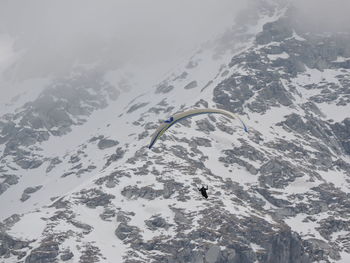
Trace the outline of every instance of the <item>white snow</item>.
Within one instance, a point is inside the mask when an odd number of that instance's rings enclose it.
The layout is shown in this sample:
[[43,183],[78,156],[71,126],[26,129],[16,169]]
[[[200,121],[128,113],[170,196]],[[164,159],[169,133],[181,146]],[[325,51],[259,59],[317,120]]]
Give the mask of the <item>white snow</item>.
[[337,59],[332,62],[345,62],[349,60],[350,58],[345,57],[341,56],[337,56]]
[[350,177],[342,171],[328,170],[327,172],[323,171],[318,171],[318,172],[327,183],[331,183],[332,184],[336,187],[340,189],[342,191],[346,193],[349,193],[350,191]]
[[[291,217],[284,220],[291,228],[294,231],[300,234],[302,237],[307,238],[316,238],[324,241],[327,242],[320,234],[316,229],[320,225],[316,222],[310,221],[306,222],[305,220],[306,214],[304,214],[300,213],[294,217]],[[324,214],[319,214],[317,215],[317,219],[318,221],[323,219],[327,217],[327,214],[322,213]]]
[[289,54],[285,52],[280,53],[282,54],[269,54],[267,55],[270,61],[271,60],[275,60],[279,58],[282,59],[287,59],[289,58]]
[[306,39],[298,35],[295,31],[294,29],[293,31],[293,36],[292,36],[295,40],[300,41],[306,41]]
[[[215,56],[218,52],[212,48],[203,49],[190,58],[199,65],[192,68],[186,68],[188,61],[184,59],[171,74],[151,75],[151,69],[130,74],[131,68],[107,72],[105,79],[122,91],[117,101],[111,102],[107,108],[94,112],[83,125],[72,127],[72,132],[60,137],[51,137],[49,141],[37,144],[42,150],[37,152],[47,158],[59,157],[62,161],[50,173],[46,172],[49,160],[37,169],[12,171],[21,178],[19,183],[0,195],[1,220],[15,213],[23,214],[23,219],[13,226],[9,233],[19,238],[40,240],[41,234],[49,224],[46,220],[57,210],[48,207],[52,202],[51,197],[62,197],[71,202],[72,210],[76,216],[75,220],[94,227],[89,234],[82,235],[83,231],[64,220],[59,220],[51,227],[54,234],[71,230],[73,234],[59,246],[63,248],[70,248],[76,257],[70,262],[75,262],[82,252],[80,248],[89,242],[98,247],[105,258],[101,262],[121,262],[130,247],[117,238],[114,232],[119,223],[115,217],[108,221],[103,221],[100,216],[104,208],[92,209],[75,201],[81,190],[96,188],[115,197],[107,207],[116,211],[135,212],[128,224],[139,228],[144,241],[148,241],[156,237],[173,238],[176,234],[175,212],[170,208],[182,209],[193,217],[192,229],[199,227],[202,211],[214,204],[220,204],[225,212],[241,217],[257,216],[273,224],[275,220],[266,213],[255,211],[244,199],[237,203],[233,194],[219,191],[228,179],[238,184],[251,195],[266,201],[265,210],[273,210],[278,208],[268,202],[260,194],[252,192],[251,187],[259,185],[259,174],[253,175],[240,165],[233,163],[226,167],[218,158],[224,156],[223,151],[241,146],[241,138],[257,149],[263,151],[267,157],[282,157],[297,165],[300,160],[293,160],[263,145],[279,138],[300,143],[306,150],[315,151],[310,146],[296,135],[275,124],[285,120],[285,116],[294,113],[301,114],[301,109],[297,107],[273,107],[264,114],[247,111],[243,118],[248,125],[249,130],[260,132],[264,141],[260,144],[252,142],[253,133],[245,133],[237,122],[229,121],[225,118],[215,116],[216,122],[224,123],[234,128],[234,133],[230,135],[217,129],[209,134],[205,134],[196,128],[196,121],[208,118],[200,115],[192,120],[190,128],[175,124],[167,133],[167,139],[157,141],[156,149],[162,149],[161,153],[154,150],[144,152],[142,158],[154,162],[148,168],[159,170],[160,176],[150,173],[143,175],[136,175],[134,171],[146,163],[142,160],[135,164],[126,162],[137,151],[148,145],[150,134],[139,141],[138,135],[145,131],[144,125],[149,122],[157,123],[161,120],[180,110],[192,108],[199,99],[207,100],[209,107],[216,107],[212,100],[214,87],[233,73],[247,75],[252,73],[243,68],[236,66],[229,68],[228,64],[233,55],[252,46],[252,39],[224,51],[222,56]],[[286,187],[275,193],[279,199],[288,200],[292,194],[312,194],[311,188],[323,182],[331,183],[346,193],[350,191],[349,176],[342,172],[330,170],[326,172],[318,171],[322,179],[312,181],[309,176],[298,177]],[[156,179],[165,179],[173,179],[186,187],[189,199],[182,203],[176,199],[178,192],[166,200],[161,196],[151,201],[141,198],[136,200],[127,198],[120,193],[126,186],[150,186],[154,189],[163,189],[163,184]],[[304,85],[330,82],[339,85],[336,70],[326,70],[322,71],[307,68],[306,72],[299,75],[289,83],[285,80],[281,80],[287,90],[289,84],[296,87],[301,96],[295,96],[297,104],[305,102],[311,97],[320,93],[319,89],[306,89]],[[168,149],[175,146],[181,146],[191,153],[188,143],[180,142],[181,138],[191,139],[204,136],[210,140],[212,147],[197,147],[200,152],[186,157],[199,161],[201,157],[207,158],[202,162],[211,172],[206,174],[200,170],[191,175],[183,173],[183,169],[187,169],[189,164],[180,157],[174,156]],[[318,215],[315,222],[305,220],[307,214],[300,214],[286,219],[286,223],[304,238],[316,238],[324,240],[317,230],[320,220],[329,216],[326,212]],[[338,107],[334,104],[322,104],[317,104],[326,117],[339,121],[344,120],[350,111],[349,106]],[[113,188],[109,188],[104,185],[98,186],[94,183],[97,179],[119,171],[125,171],[132,176],[119,178],[120,182]],[[172,227],[165,229],[151,230],[146,226],[145,221],[156,215],[163,217]],[[97,148],[97,142],[88,142],[93,136],[100,136],[119,141],[119,145],[102,151]],[[154,94],[158,77],[165,80],[175,88],[167,94]],[[78,176],[74,173],[66,177],[60,177],[80,162],[83,169],[90,165],[95,165],[96,169]],[[104,166],[110,155],[114,153],[118,146],[126,150],[124,157],[106,168]],[[176,106],[169,112],[154,113],[148,111],[164,99],[171,106]],[[25,202],[19,202],[25,187],[44,185]],[[263,17],[248,33],[256,34],[262,30],[262,25],[279,17],[281,13],[271,17]],[[18,83],[18,85],[36,85],[39,93],[51,81],[41,79]],[[210,185],[208,200],[203,200],[195,186],[198,182],[204,185]],[[131,106],[138,103],[148,103],[147,105],[131,113],[126,112]],[[284,52],[282,54],[268,55],[269,59],[288,59],[289,55]],[[242,157],[241,159],[258,168],[262,165],[262,161],[254,161]],[[0,108],[1,113],[15,109],[19,103]],[[192,81],[197,81],[197,87],[185,91],[184,86]],[[70,156],[79,153],[80,161],[74,164],[70,163]],[[139,95],[141,86],[153,87],[150,91]],[[263,250],[258,244],[252,243],[250,245],[254,251]],[[174,79],[185,71],[189,74],[184,79]],[[24,95],[17,100],[21,103],[31,98]],[[348,234],[347,232],[336,232],[333,238]],[[174,169],[164,164],[172,162],[179,167]],[[347,260],[350,254],[342,252],[342,260]],[[164,165],[153,160],[162,156]],[[293,37],[300,41],[306,40],[294,33]],[[209,81],[213,81],[205,90],[201,90]],[[139,120],[141,125],[132,124]],[[32,93],[33,98],[37,97],[37,93]],[[142,259],[144,254],[138,253]]]
[[22,240],[26,240],[30,241],[36,239],[44,230],[46,226],[46,222],[43,220],[38,219],[41,217],[46,217],[50,216],[46,213],[36,211],[24,214],[20,221],[15,224],[8,233]]
[[349,118],[350,118],[350,104],[344,105],[337,105],[334,103],[329,103],[323,102],[325,103],[319,103],[317,104],[321,111],[326,117],[328,119],[332,119],[336,122],[342,122],[344,119]]

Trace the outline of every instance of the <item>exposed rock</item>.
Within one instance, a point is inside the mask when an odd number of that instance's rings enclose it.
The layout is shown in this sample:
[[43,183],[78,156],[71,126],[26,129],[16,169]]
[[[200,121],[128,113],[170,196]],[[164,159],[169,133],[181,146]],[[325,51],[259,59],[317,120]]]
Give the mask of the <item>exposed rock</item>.
[[[254,91],[250,90],[248,85],[241,85],[236,79],[238,76],[233,75],[228,78],[215,87],[213,95],[214,95],[213,100],[222,108],[232,112],[242,112],[242,107],[245,101],[246,101],[254,95]],[[253,85],[255,84],[257,83],[253,83]],[[247,80],[250,81],[250,79]]]
[[0,257],[9,257],[12,252],[12,255],[14,251],[20,250],[29,246],[30,243],[31,242],[18,240],[3,232],[0,232]]
[[[226,150],[223,152],[227,155],[224,157],[219,157],[219,161],[223,162],[227,164],[231,164],[236,163],[241,166],[245,167],[251,174],[256,175],[258,172],[257,168],[254,167],[254,166],[247,162],[243,160],[238,157],[236,157],[236,155],[239,156],[239,152],[237,152],[234,150]],[[249,159],[252,158],[256,158],[252,155]]]
[[210,140],[205,138],[196,137],[194,138],[193,138],[189,145],[192,147],[197,146],[211,147],[211,142]]
[[215,130],[215,126],[210,123],[207,119],[202,119],[204,120],[200,120],[196,121],[197,127],[198,125],[199,130],[207,132],[213,131]]
[[110,204],[111,201],[110,200],[115,198],[115,196],[110,194],[107,194],[97,189],[92,189],[88,190],[84,190],[80,191],[80,197],[79,195],[80,202],[84,204],[90,208],[95,208],[99,206],[105,206],[109,204]]
[[219,257],[220,257],[221,250],[219,246],[214,245],[212,246],[211,246],[207,252],[206,251],[205,258],[206,262],[210,263],[214,263],[219,261]]
[[340,256],[338,251],[325,241],[313,238],[310,238],[304,242],[306,247],[306,250],[310,256],[312,260],[312,262],[319,262],[323,260],[327,260],[328,255],[331,259],[336,260],[340,260]]
[[272,187],[278,188],[282,188],[292,182],[298,177],[302,177],[303,173],[296,167],[290,163],[286,161],[276,159],[272,159],[267,162],[260,167],[261,176],[259,177],[259,181],[264,185],[268,185]]
[[39,263],[37,262],[44,263],[49,263],[56,262],[56,259],[59,254],[59,243],[52,238],[53,237],[49,237],[43,240],[42,240],[39,246],[31,251],[31,253],[26,257],[25,262],[26,263]]
[[2,221],[4,222],[0,223],[0,232],[3,231],[8,230],[12,227],[19,221],[20,221],[21,216],[18,214],[14,214],[4,220]]
[[34,193],[42,188],[42,185],[38,185],[40,186],[31,187],[27,187],[24,191],[24,193],[30,194]]
[[90,243],[89,243],[84,246],[84,250],[82,251],[82,255],[80,256],[79,263],[95,263],[100,262],[100,258],[102,255],[99,248],[95,246]]
[[163,228],[168,229],[170,226],[165,219],[158,215],[159,216],[154,216],[148,220],[145,220],[145,224],[147,225],[149,229],[154,230],[158,229],[159,228]]
[[120,143],[119,142],[114,140],[108,139],[102,138],[104,139],[101,139],[98,143],[98,147],[101,151],[102,150],[116,146],[116,145]]
[[272,237],[269,249],[268,255],[267,262],[272,263],[279,263],[283,262],[286,263],[307,263],[312,262],[304,251],[301,240],[297,235],[292,233],[288,230],[277,234]]
[[76,227],[82,229],[85,235],[86,234],[87,234],[91,232],[93,228],[89,225],[72,219],[73,220],[69,220],[70,223]]
[[185,186],[181,183],[179,183],[174,180],[158,180],[164,183],[163,193],[162,191],[163,198],[167,199],[174,195],[176,192],[179,193],[179,196],[185,197],[185,193],[183,191],[183,186]]
[[149,186],[146,186],[139,188],[136,186],[127,186],[122,190],[121,194],[126,197],[132,199],[144,198],[145,199],[152,200],[162,195],[163,191],[164,190],[155,190]]
[[195,81],[193,81],[189,83],[183,88],[187,90],[189,89],[192,89],[197,87],[197,82]]
[[23,202],[29,199],[30,197],[30,195],[25,193],[23,193],[20,199],[22,202]]
[[0,184],[0,195],[6,191],[11,185],[14,185],[18,183],[18,177],[16,175],[4,174],[0,177],[1,178],[5,178],[5,180],[1,183]]
[[29,199],[31,195],[32,194],[36,192],[42,188],[42,185],[38,185],[40,186],[30,187],[29,187],[24,190],[20,200],[23,202]]
[[155,92],[156,94],[163,93],[167,93],[174,89],[174,86],[170,85],[169,85],[165,82],[161,84],[157,87],[157,88]]
[[60,259],[63,261],[67,261],[73,258],[74,256],[74,255],[70,250],[66,250],[62,252],[60,256]]
[[135,214],[136,213],[132,212],[119,211],[117,214],[117,222],[127,223],[128,222],[131,220],[130,216],[135,216]]
[[149,104],[147,103],[138,103],[133,105],[128,109],[127,113],[131,113],[141,108],[146,106],[147,105]]
[[46,173],[49,173],[53,168],[54,170],[55,166],[63,162],[57,157],[56,157],[52,159],[51,160],[47,168],[46,169]]
[[287,38],[291,37],[293,34],[293,30],[290,26],[290,23],[285,19],[281,19],[275,22],[266,23],[263,27],[263,31],[259,34],[258,34],[256,38],[256,42],[261,45],[264,45],[274,41],[277,42],[285,40]]
[[348,118],[339,123],[334,123],[336,124],[332,125],[332,129],[333,131],[339,139],[339,141],[340,141],[345,153],[349,155],[350,155],[350,118]]
[[268,191],[267,189],[261,188],[257,188],[256,191],[260,194],[269,202],[273,205],[277,207],[287,207],[292,205],[289,201],[281,199],[276,198],[272,191]]
[[129,239],[129,240],[138,239],[140,238],[140,233],[139,235],[140,230],[136,227],[134,226],[130,226],[126,223],[122,223],[124,222],[120,223],[115,231],[115,235],[120,239],[122,240]]
[[100,213],[100,218],[105,221],[111,221],[111,218],[113,218],[117,215],[116,214],[114,209],[107,208],[106,207],[101,215]]

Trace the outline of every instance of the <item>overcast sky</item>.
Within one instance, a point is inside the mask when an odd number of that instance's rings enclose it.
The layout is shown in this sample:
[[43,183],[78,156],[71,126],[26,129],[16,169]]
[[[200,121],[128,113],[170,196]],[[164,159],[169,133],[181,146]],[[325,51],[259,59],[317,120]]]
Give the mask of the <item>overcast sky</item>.
[[322,31],[326,31],[328,30],[334,32],[345,31],[350,32],[350,17],[349,13],[350,9],[350,0],[291,0],[292,4],[297,7],[302,20],[306,23],[306,27],[310,26],[313,30]]
[[20,55],[20,62],[15,65],[16,77],[26,78],[55,73],[64,73],[73,65],[79,63],[100,63],[109,68],[114,68],[126,61],[135,60],[144,65],[174,60],[179,53],[183,53],[200,43],[223,31],[233,23],[236,13],[244,7],[247,0],[30,0],[26,1],[16,0],[0,0],[0,57],[0,67],[8,64],[15,53]]
[[[12,64],[11,69],[6,71],[6,76],[10,78],[21,79],[58,74],[65,74],[71,70],[72,65],[96,63],[107,69],[115,69],[126,61],[134,61],[140,65],[148,68],[157,65],[171,66],[181,56],[201,43],[224,31],[234,23],[235,17],[246,5],[255,0],[26,0],[0,0],[0,74],[7,67]],[[350,0],[291,0],[308,21],[320,28],[328,27],[337,30],[343,27],[349,29],[350,19],[348,12],[350,8]],[[264,0],[256,0],[261,4]]]

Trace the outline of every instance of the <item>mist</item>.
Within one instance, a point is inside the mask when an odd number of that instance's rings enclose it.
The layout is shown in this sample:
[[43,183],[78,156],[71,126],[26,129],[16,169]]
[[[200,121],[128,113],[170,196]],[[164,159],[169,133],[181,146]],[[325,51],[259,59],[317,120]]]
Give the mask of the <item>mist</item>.
[[350,0],[294,0],[290,2],[296,9],[297,14],[300,20],[305,24],[303,25],[304,29],[319,32],[324,32],[328,31],[333,32],[350,32],[350,18],[349,14],[350,6]]
[[25,79],[67,74],[74,66],[83,64],[96,65],[105,70],[111,70],[121,67],[126,63],[132,62],[136,65],[150,67],[157,65],[170,65],[180,56],[210,38],[231,26],[237,13],[246,6],[246,0],[179,0],[175,1],[167,0],[105,0],[101,1],[91,0],[33,0],[29,1],[9,0],[0,0],[0,55],[7,53],[0,61],[0,69],[5,69],[4,76],[8,79]]
[[[66,75],[77,65],[90,65],[105,71],[111,71],[123,67],[127,64],[137,67],[153,74],[165,72],[178,62],[181,57],[189,54],[202,43],[213,38],[232,26],[238,14],[248,6],[256,9],[258,5],[264,5],[265,1],[255,0],[147,0],[33,0],[29,1],[11,0],[0,0],[0,70],[1,78],[10,81],[19,81],[34,78],[41,78]],[[350,8],[350,0],[290,0],[291,4],[296,7],[297,14],[303,22],[303,27],[309,30],[324,31],[350,31],[350,17],[347,13]],[[1,86],[0,91],[4,93],[5,86]],[[289,2],[286,0],[274,0],[278,2]]]

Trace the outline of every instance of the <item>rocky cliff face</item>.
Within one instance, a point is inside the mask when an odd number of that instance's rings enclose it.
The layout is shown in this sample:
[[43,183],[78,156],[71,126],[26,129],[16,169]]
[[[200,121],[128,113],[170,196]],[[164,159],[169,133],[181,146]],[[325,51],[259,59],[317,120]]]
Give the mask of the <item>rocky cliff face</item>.
[[[116,99],[118,94],[100,75],[87,78],[85,73],[73,78],[56,82],[33,102],[28,102],[16,112],[2,117],[0,124],[2,150],[0,200],[6,214],[1,225],[0,257],[5,262],[136,262],[251,263],[255,262],[274,263],[347,262],[350,257],[349,219],[350,215],[350,117],[350,88],[349,83],[350,33],[307,32],[295,17],[295,10],[281,8],[267,1],[259,12],[247,18],[244,26],[234,28],[199,51],[152,90],[127,101],[123,98],[118,108],[109,106],[109,99]],[[151,151],[147,147],[150,137],[160,122],[175,113],[188,108],[218,107],[240,114],[249,127],[248,135],[230,120],[219,116],[198,117],[182,121],[162,136]],[[202,199],[196,188],[201,185],[209,185],[209,200]],[[58,144],[65,150],[57,151]]]

